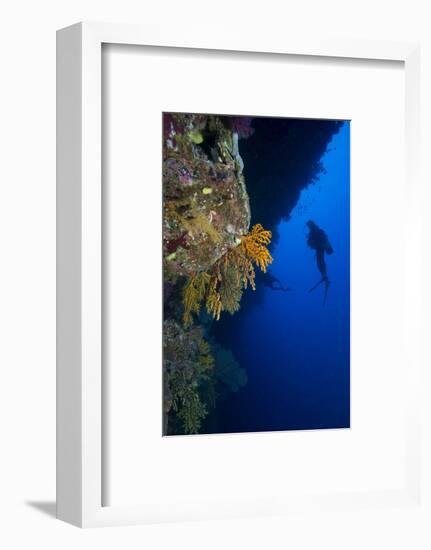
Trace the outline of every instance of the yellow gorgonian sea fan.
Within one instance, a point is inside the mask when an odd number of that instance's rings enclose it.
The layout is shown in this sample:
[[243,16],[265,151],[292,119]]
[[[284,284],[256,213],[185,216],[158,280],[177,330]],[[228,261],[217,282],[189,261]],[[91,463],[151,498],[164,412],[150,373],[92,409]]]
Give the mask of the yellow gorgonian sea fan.
[[265,273],[269,264],[272,263],[273,259],[267,247],[267,245],[271,243],[272,232],[264,229],[261,224],[256,224],[249,233],[241,238],[241,245],[247,257],[248,257],[258,265],[264,273]]
[[193,313],[199,315],[202,300],[205,301],[207,312],[219,321],[222,310],[232,314],[239,309],[242,292],[250,285],[255,291],[255,272],[253,263],[259,266],[262,271],[266,272],[268,266],[273,260],[267,247],[271,240],[272,235],[270,231],[264,230],[261,224],[256,224],[248,234],[242,237],[239,245],[225,253],[213,266],[209,272],[202,272],[190,277],[183,291],[183,299],[184,309],[183,320],[185,325],[191,325]]
[[219,289],[220,282],[218,274],[213,274],[209,281],[207,294],[206,303],[207,312],[213,316],[217,320],[219,320],[222,308],[222,304]]
[[233,314],[240,309],[240,303],[243,291],[243,285],[241,285],[239,274],[234,263],[228,262],[222,265],[219,289],[218,290],[223,310]]
[[184,307],[183,320],[185,327],[191,324],[193,319],[191,314],[195,313],[197,316],[200,311],[201,303],[204,298],[205,297],[208,283],[211,277],[207,272],[202,272],[191,275],[183,291],[183,303]]

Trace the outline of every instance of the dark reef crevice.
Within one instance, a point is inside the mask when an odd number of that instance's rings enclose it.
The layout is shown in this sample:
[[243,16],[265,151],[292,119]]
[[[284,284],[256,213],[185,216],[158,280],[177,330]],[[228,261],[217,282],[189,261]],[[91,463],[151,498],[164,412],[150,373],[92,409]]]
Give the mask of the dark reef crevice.
[[240,153],[244,163],[244,176],[250,200],[252,224],[258,222],[273,232],[273,244],[277,239],[277,226],[281,220],[289,219],[290,214],[297,203],[301,192],[307,186],[316,182],[324,170],[321,160],[332,138],[339,130],[343,122],[339,121],[297,119],[268,118],[253,118],[254,133],[247,140],[240,140]]

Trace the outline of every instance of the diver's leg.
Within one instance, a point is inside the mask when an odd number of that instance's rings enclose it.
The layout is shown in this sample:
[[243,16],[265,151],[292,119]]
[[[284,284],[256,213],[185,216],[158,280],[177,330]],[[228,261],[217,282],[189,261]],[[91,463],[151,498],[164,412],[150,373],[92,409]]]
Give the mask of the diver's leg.
[[324,251],[323,249],[319,249],[318,251],[317,249],[316,256],[317,266],[323,278],[327,277],[326,263],[325,260],[324,255]]

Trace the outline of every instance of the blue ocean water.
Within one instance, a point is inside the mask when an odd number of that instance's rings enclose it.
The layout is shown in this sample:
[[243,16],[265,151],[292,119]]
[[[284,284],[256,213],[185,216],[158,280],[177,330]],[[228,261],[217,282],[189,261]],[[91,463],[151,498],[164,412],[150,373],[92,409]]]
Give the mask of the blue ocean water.
[[[304,189],[288,221],[279,223],[279,239],[271,251],[274,261],[270,268],[271,274],[280,280],[283,286],[291,288],[289,292],[275,291],[268,287],[263,288],[263,299],[229,324],[229,331],[234,331],[232,351],[240,366],[247,371],[248,383],[237,392],[231,393],[221,405],[218,415],[217,432],[263,431],[330,428],[347,428],[350,424],[350,123],[344,122],[338,133],[334,135],[321,161],[326,171],[317,182]],[[308,247],[306,241],[308,230],[305,224],[310,219],[325,231],[334,250],[333,254],[326,257],[328,276],[331,282],[325,307],[323,303],[324,288],[322,284],[312,292],[308,292],[320,279],[313,250]]]

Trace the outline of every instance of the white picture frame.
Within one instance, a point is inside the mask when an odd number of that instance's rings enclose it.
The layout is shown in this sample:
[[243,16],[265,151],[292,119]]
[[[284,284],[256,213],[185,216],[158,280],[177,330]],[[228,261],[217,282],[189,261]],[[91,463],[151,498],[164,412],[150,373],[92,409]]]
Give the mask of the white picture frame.
[[173,514],[138,506],[103,506],[102,437],[103,408],[102,403],[102,186],[102,44],[121,44],[260,53],[264,55],[302,55],[334,58],[400,61],[405,64],[406,172],[406,212],[408,233],[404,249],[409,290],[405,306],[405,331],[410,350],[406,372],[405,396],[407,405],[406,428],[407,450],[404,488],[390,492],[320,496],[296,500],[295,508],[309,510],[322,507],[354,510],[368,506],[412,506],[418,503],[421,484],[419,463],[420,449],[419,395],[421,362],[420,321],[422,291],[420,259],[421,252],[420,241],[420,190],[419,165],[420,125],[419,92],[420,60],[418,44],[359,41],[299,40],[277,36],[261,38],[256,36],[220,34],[217,29],[208,28],[199,36],[188,39],[173,27],[160,27],[97,23],[80,23],[58,31],[57,38],[57,517],[80,527],[104,526],[167,521],[284,513],[291,509],[280,501],[263,508],[251,504],[238,511],[234,503],[224,502],[212,508],[185,507]]

